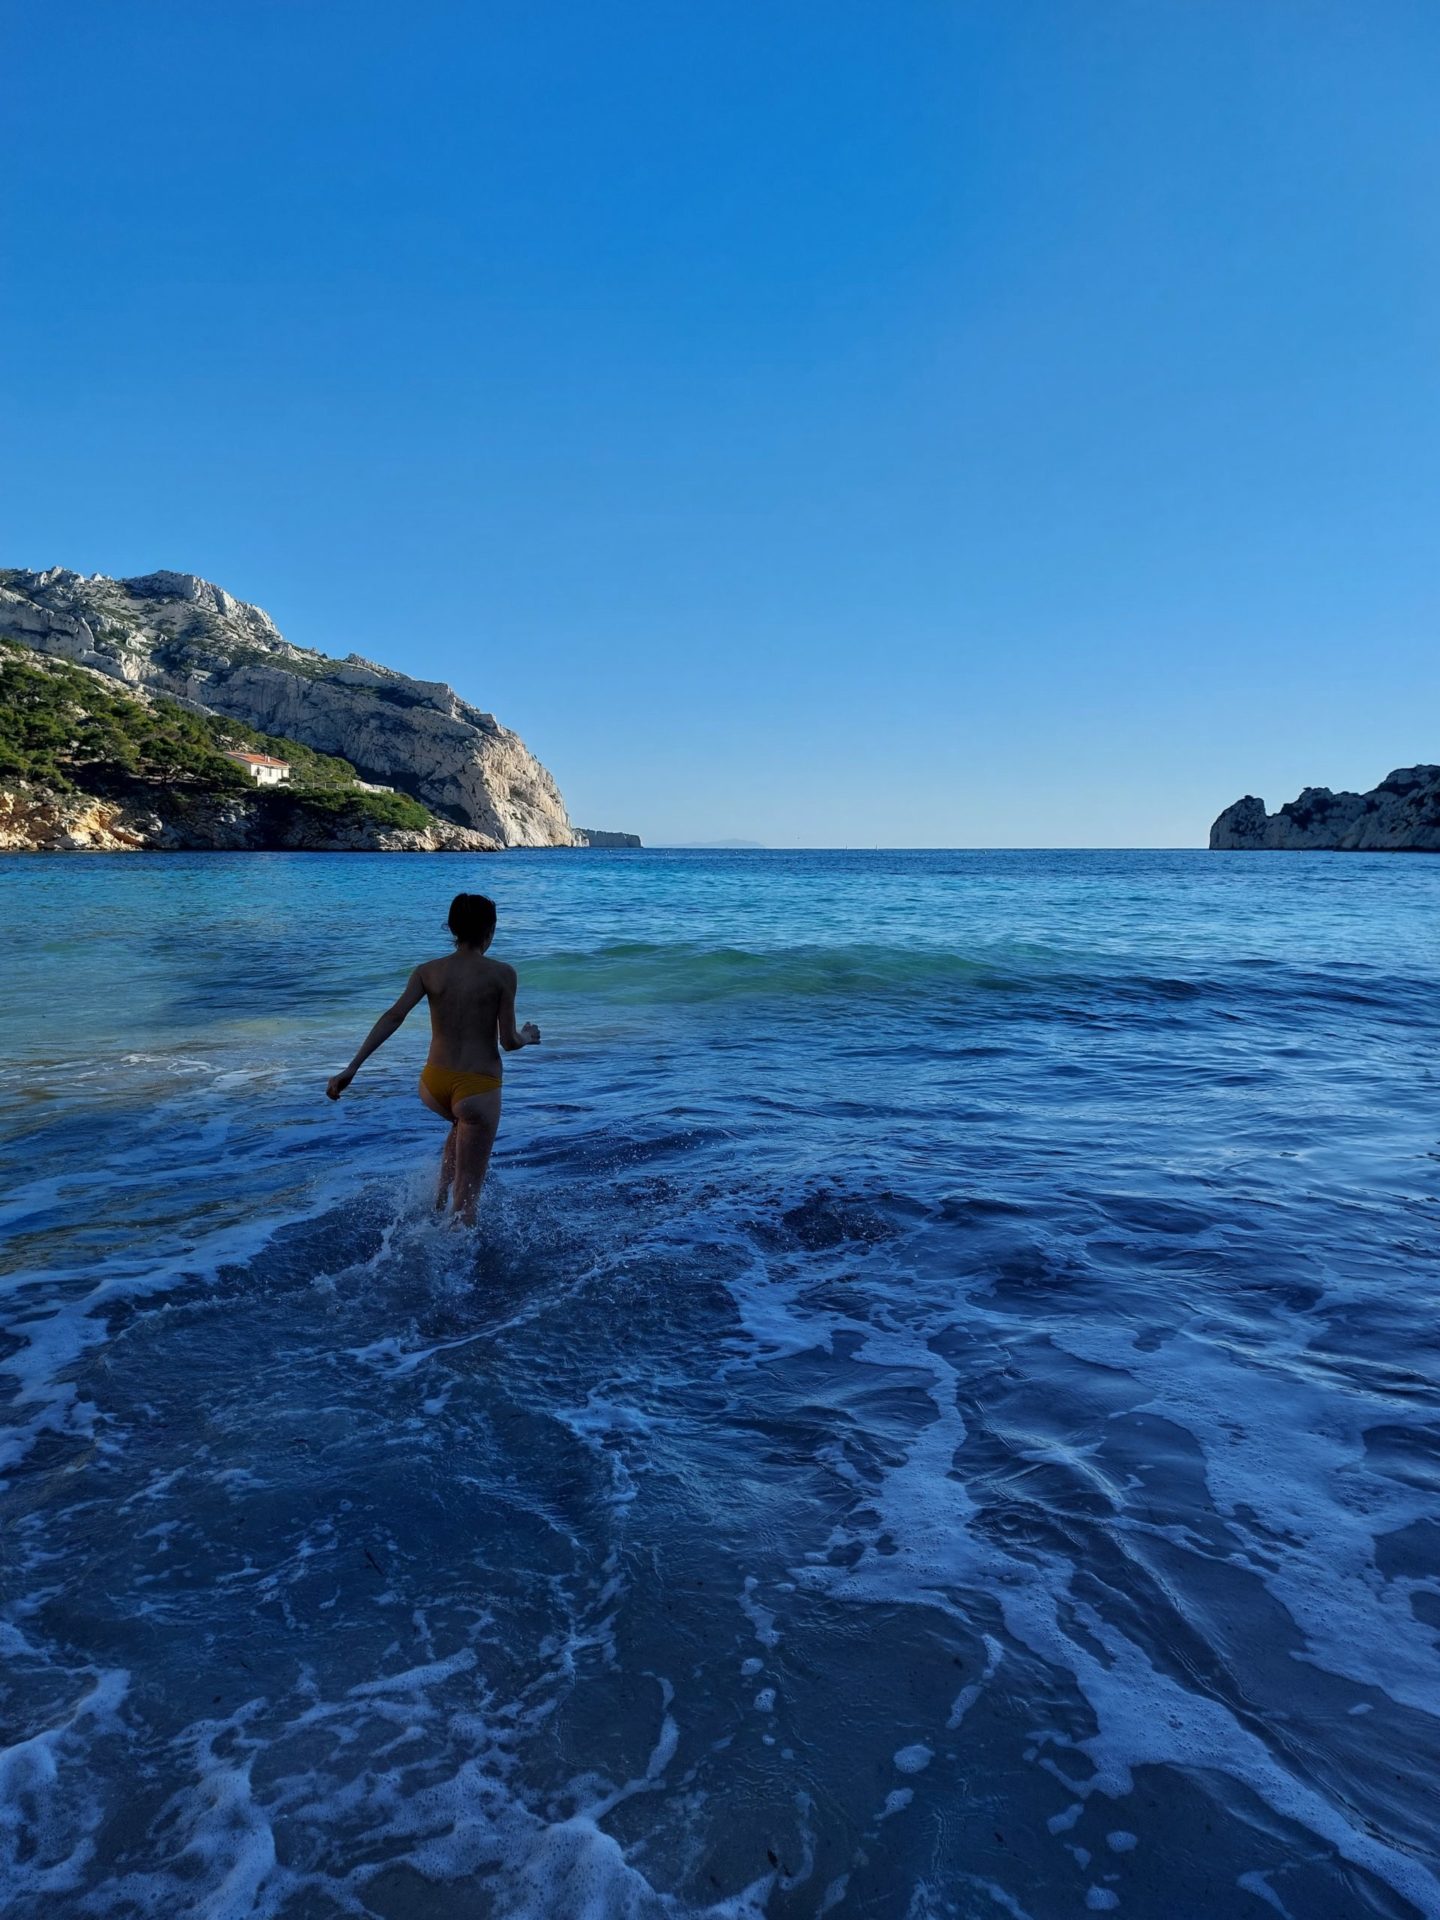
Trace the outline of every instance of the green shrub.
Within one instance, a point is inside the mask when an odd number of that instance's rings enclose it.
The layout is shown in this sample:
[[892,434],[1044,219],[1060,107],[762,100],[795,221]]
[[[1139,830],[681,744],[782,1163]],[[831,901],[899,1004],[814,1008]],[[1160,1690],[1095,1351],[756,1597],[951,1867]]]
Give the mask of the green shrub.
[[368,820],[382,827],[422,831],[431,823],[431,816],[423,806],[408,796],[399,794],[341,793],[308,790],[294,797],[311,812],[334,819]]
[[248,774],[223,756],[227,750],[254,751],[288,761],[292,771],[286,794],[324,813],[372,820],[381,825],[423,830],[432,818],[422,804],[402,794],[368,794],[356,790],[354,768],[346,761],[218,715],[195,713],[164,697],[147,703],[64,661],[44,657],[43,666],[26,646],[0,637],[0,781],[20,779],[59,791],[115,789],[139,783],[156,783],[211,792],[255,790]]

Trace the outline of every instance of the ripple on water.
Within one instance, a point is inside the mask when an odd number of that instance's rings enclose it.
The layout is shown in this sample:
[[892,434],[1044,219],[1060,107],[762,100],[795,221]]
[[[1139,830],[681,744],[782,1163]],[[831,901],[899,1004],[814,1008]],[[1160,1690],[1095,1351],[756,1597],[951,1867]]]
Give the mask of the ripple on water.
[[7,1236],[4,1635],[9,1730],[0,1759],[0,1886],[22,1920],[60,1913],[448,1916],[466,1899],[495,1915],[808,1916],[1179,1911],[1255,1920],[1440,1914],[1432,1804],[1440,1763],[1434,1656],[1440,1613],[1440,1423],[1429,1353],[1440,1198],[1433,1091],[1440,866],[1206,861],[1205,856],[517,857],[495,865],[494,885],[547,1049],[514,1065],[495,1177],[477,1234],[452,1234],[426,1205],[439,1129],[415,1104],[408,1031],[338,1110],[319,1097],[323,1078],[434,931],[426,863],[180,862],[189,918],[224,955],[209,973],[167,927],[155,867],[38,861],[6,874],[74,925],[69,1032],[39,1020],[20,915],[3,937],[18,994],[0,1016],[14,1102],[0,1131]]

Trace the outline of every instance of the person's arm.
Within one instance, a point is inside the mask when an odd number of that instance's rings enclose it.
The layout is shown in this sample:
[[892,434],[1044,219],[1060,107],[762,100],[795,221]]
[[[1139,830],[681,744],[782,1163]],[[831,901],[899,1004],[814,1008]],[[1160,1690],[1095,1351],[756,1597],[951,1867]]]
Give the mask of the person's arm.
[[411,974],[404,990],[395,1003],[381,1015],[345,1070],[328,1081],[326,1091],[330,1100],[338,1100],[353,1079],[360,1065],[398,1030],[408,1015],[426,994],[420,971],[418,967]]
[[517,986],[517,977],[513,968],[507,966],[503,969],[501,998],[497,1024],[499,1044],[507,1052],[518,1050],[527,1045],[539,1044],[541,1037],[538,1027],[529,1022],[517,1030],[515,1019],[515,1002]]

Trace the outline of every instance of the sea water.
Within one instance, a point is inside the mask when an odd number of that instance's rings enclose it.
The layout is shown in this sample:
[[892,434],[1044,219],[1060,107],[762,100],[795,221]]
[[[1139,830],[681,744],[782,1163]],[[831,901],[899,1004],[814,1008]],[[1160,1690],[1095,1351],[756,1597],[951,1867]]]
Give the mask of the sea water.
[[[74,856],[3,861],[3,1743],[0,1780],[0,1902],[8,1916],[469,1917],[1130,1916],[1301,1920],[1440,1914],[1440,1443],[1435,1362],[1440,1226],[1440,861],[1391,857],[1153,853],[763,854],[540,852],[494,857]],[[441,951],[449,895],[488,889],[543,1045],[508,1062],[504,1123],[478,1229],[453,1233],[428,1208],[442,1128],[415,1098],[423,1010],[331,1106],[322,1090],[419,960]]]

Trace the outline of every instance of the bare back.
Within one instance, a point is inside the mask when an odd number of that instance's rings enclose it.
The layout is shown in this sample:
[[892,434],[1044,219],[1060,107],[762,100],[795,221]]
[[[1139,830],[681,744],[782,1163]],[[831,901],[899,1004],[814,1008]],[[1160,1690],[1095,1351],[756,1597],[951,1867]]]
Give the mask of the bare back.
[[501,1074],[500,1036],[513,1028],[516,975],[514,969],[471,948],[460,947],[454,954],[425,963],[417,970],[429,1005],[432,1033],[427,1063],[450,1071]]
[[396,1033],[423,998],[429,1001],[432,1031],[428,1058],[416,1092],[425,1107],[448,1123],[449,1132],[442,1158],[435,1206],[442,1209],[450,1197],[454,1217],[463,1224],[474,1224],[477,1197],[483,1184],[501,1115],[501,1054],[540,1044],[541,1033],[532,1021],[517,1029],[515,1014],[517,975],[512,967],[485,954],[495,927],[496,907],[486,896],[459,894],[452,904],[448,923],[457,940],[456,952],[415,967],[398,999],[380,1015],[347,1067],[327,1081],[326,1096],[339,1101],[363,1062]]

